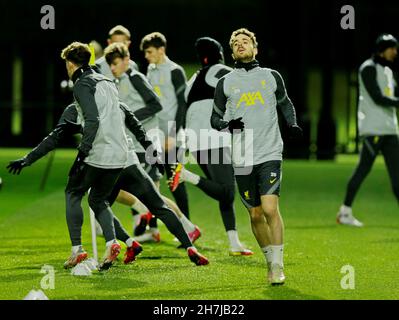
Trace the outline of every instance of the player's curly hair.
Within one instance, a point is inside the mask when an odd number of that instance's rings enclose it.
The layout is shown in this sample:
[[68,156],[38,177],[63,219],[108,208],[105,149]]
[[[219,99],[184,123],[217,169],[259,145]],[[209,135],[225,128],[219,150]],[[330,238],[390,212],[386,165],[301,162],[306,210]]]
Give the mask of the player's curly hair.
[[140,44],[140,49],[141,51],[145,50],[150,47],[160,48],[161,47],[165,47],[166,49],[166,45],[167,43],[166,38],[162,33],[158,32],[153,32],[143,37]]
[[252,41],[255,48],[257,48],[258,44],[256,38],[255,33],[254,33],[250,31],[246,28],[242,28],[235,30],[231,35],[229,45],[231,49],[233,48],[233,44],[235,39],[239,34],[243,34],[248,36]]
[[90,60],[91,54],[91,53],[90,49],[88,45],[80,42],[73,42],[63,49],[61,53],[61,58],[63,59],[71,62],[78,66],[88,65]]
[[111,64],[116,58],[120,58],[122,59],[126,57],[130,57],[130,54],[128,48],[124,43],[117,42],[111,44],[105,48],[104,53],[105,58],[108,64]]

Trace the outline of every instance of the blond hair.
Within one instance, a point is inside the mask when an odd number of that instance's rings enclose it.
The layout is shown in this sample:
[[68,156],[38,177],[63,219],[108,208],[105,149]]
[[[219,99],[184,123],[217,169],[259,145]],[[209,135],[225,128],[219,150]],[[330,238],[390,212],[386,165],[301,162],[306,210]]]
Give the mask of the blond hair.
[[233,44],[235,40],[235,39],[238,35],[243,34],[249,37],[252,41],[255,48],[257,48],[258,44],[256,38],[255,33],[254,33],[250,31],[246,28],[241,28],[236,30],[231,34],[231,35],[229,43],[231,49],[233,48]]

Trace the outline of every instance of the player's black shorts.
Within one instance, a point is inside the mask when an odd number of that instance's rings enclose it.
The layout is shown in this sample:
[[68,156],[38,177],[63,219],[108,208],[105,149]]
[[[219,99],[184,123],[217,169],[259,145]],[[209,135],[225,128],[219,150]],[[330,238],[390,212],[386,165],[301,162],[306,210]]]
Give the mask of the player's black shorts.
[[260,195],[275,195],[280,196],[281,174],[281,161],[269,161],[253,166],[251,173],[247,175],[237,175],[235,176],[241,200],[247,208],[251,208],[259,206],[261,205]]
[[162,176],[157,167],[147,163],[145,159],[145,153],[137,153],[138,158],[143,168],[154,182],[157,182],[161,180]]

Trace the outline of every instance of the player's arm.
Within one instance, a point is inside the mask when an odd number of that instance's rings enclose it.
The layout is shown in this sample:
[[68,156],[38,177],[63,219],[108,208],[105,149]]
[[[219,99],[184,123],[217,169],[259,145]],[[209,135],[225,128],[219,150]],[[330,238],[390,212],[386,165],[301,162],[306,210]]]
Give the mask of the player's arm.
[[79,81],[75,84],[73,93],[82,110],[84,121],[84,125],[82,139],[80,144],[77,149],[86,156],[88,155],[90,150],[92,149],[92,145],[97,133],[99,126],[99,116],[97,104],[95,100],[94,93],[95,88],[90,85],[87,82]]
[[185,90],[186,86],[186,77],[182,69],[178,68],[171,71],[171,76],[172,82],[174,87],[178,105],[175,119],[176,125],[176,132],[185,127],[185,122],[187,107],[184,95]]
[[59,120],[57,126],[50,132],[48,136],[44,138],[42,142],[38,145],[29,153],[25,157],[28,166],[30,165],[47,154],[49,152],[55,149],[58,145],[61,140],[69,133],[75,133],[70,131],[69,132],[70,122],[77,122],[77,111],[74,103],[66,107]]
[[211,121],[211,127],[216,130],[221,131],[227,128],[228,126],[228,122],[224,120],[223,119],[226,109],[227,97],[225,96],[224,89],[224,78],[223,78],[218,81],[215,90],[213,109],[210,121]]
[[120,102],[120,108],[123,112],[125,117],[125,124],[128,129],[133,133],[137,140],[143,147],[146,151],[148,147],[152,146],[152,142],[148,137],[142,125],[133,112],[132,113],[124,103]]
[[142,98],[146,106],[133,112],[137,119],[141,121],[149,118],[154,116],[154,115],[162,110],[162,106],[158,97],[155,93],[148,81],[145,77],[138,74],[131,75],[131,72],[128,72],[129,79],[133,87],[135,88]]
[[382,94],[381,90],[378,85],[377,80],[377,76],[376,67],[372,65],[365,66],[360,72],[360,76],[361,76],[366,89],[373,101],[378,105],[384,107],[399,107],[399,98],[393,97],[389,97]]
[[282,77],[277,71],[273,70],[271,72],[275,79],[276,83],[276,89],[275,93],[277,104],[281,111],[289,127],[297,125],[296,113],[293,104],[288,96],[284,82]]
[[281,111],[288,125],[289,130],[289,134],[291,138],[301,138],[303,134],[302,129],[298,126],[297,121],[296,113],[293,104],[288,96],[283,79],[277,71],[273,70],[271,72],[275,79],[276,83],[276,89],[275,93],[277,104]]
[[60,141],[66,134],[71,133],[75,133],[70,131],[70,122],[76,122],[77,118],[77,113],[76,109],[75,104],[71,104],[66,108],[61,116],[57,125],[34,149],[22,158],[11,162],[8,166],[10,172],[19,174],[23,167],[29,166],[38,160],[57,147]]

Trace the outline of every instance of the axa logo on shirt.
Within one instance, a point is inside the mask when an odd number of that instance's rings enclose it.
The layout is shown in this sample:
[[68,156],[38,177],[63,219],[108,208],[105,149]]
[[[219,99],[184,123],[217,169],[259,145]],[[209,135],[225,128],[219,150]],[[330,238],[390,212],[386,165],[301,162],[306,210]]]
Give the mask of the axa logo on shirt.
[[243,103],[246,106],[253,106],[258,100],[263,106],[265,103],[263,97],[260,91],[255,91],[257,92],[250,92],[242,93],[240,98],[236,106],[236,108],[240,108]]

